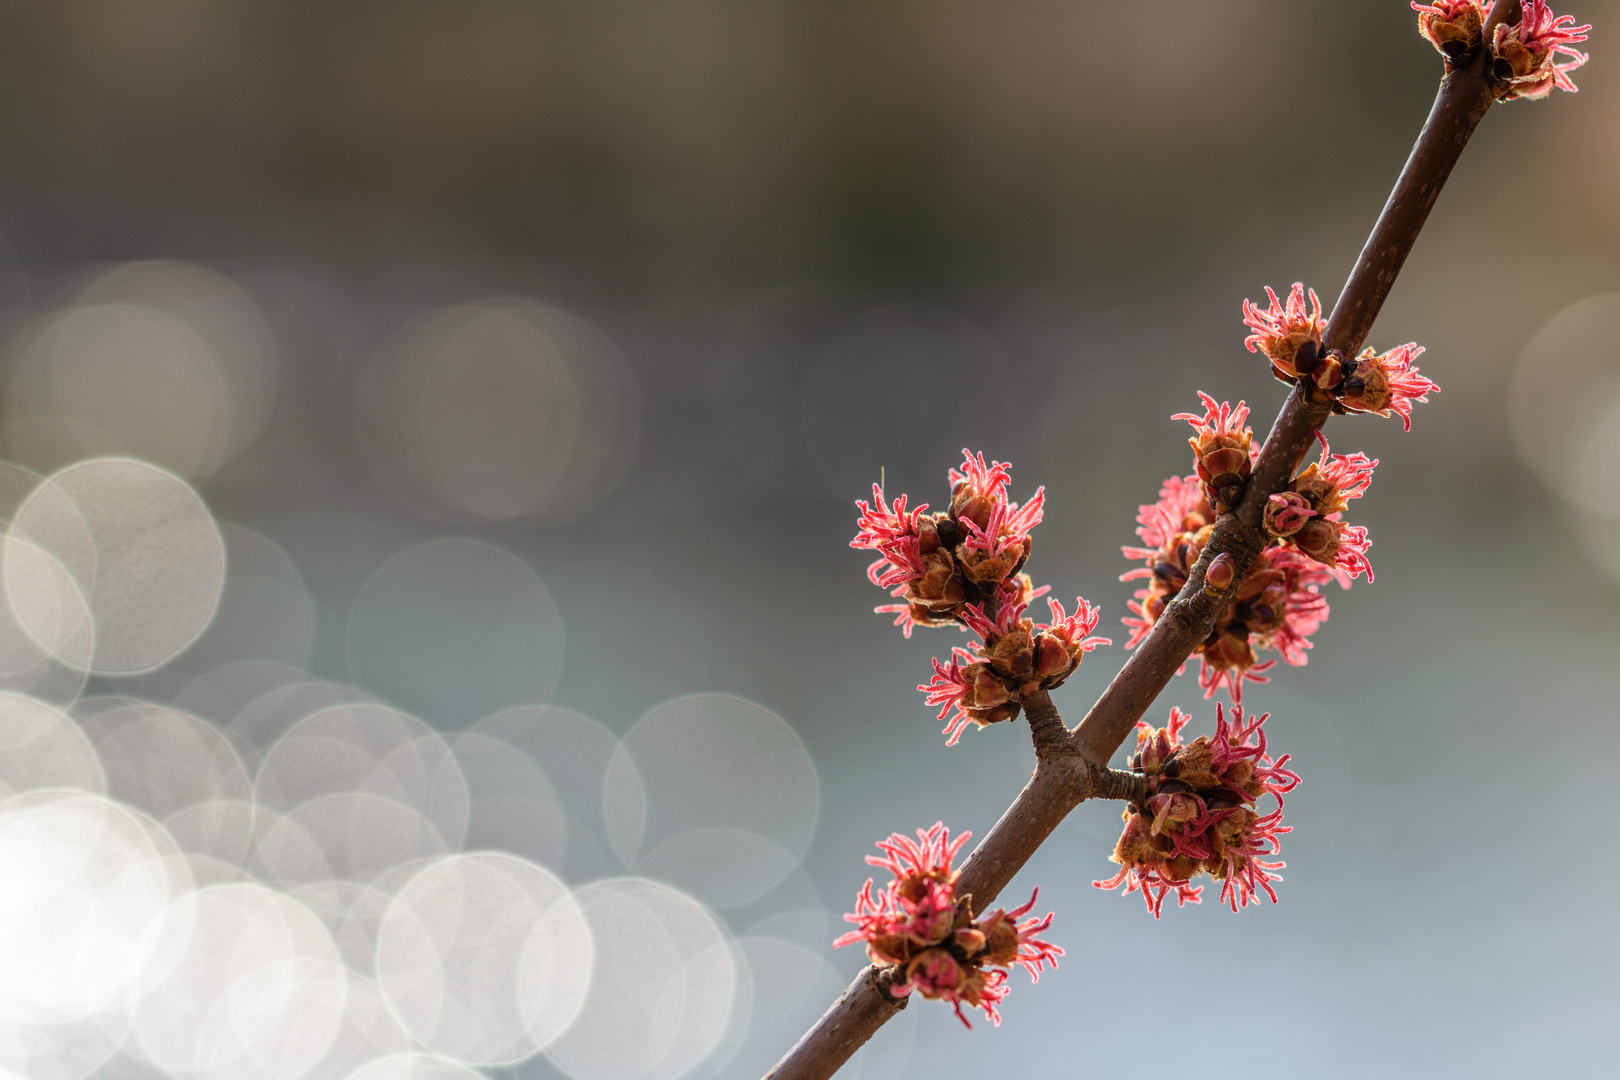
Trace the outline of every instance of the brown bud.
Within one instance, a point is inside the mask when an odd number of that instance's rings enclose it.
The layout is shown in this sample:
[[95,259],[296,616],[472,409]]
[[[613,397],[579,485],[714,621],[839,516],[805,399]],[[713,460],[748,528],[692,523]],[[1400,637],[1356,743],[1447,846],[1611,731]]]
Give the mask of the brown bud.
[[975,956],[987,948],[987,935],[978,928],[970,926],[954,930],[953,941],[962,951],[970,957]]
[[989,663],[1000,674],[1014,678],[1026,678],[1034,671],[1034,644],[1031,633],[1031,621],[1026,619],[1009,633],[998,637],[992,643],[988,643],[986,651]]
[[1371,412],[1380,412],[1388,407],[1393,396],[1388,385],[1388,374],[1379,358],[1363,356],[1358,362],[1353,374],[1346,378],[1341,387],[1341,398],[1345,406],[1358,411]]
[[983,664],[974,664],[968,670],[977,669],[973,676],[974,707],[988,710],[1008,701],[1010,696],[1004,683]]
[[983,962],[1003,967],[1010,966],[1016,961],[1019,947],[1019,942],[1016,924],[1003,909],[997,909],[979,924],[986,942],[987,954]]
[[1128,866],[1142,865],[1154,858],[1155,850],[1152,844],[1149,818],[1127,806],[1124,815],[1126,824],[1111,858],[1114,862]]
[[1222,552],[1212,561],[1205,573],[1205,593],[1212,596],[1225,591],[1231,586],[1235,573],[1235,563],[1230,554]]
[[1178,768],[1177,778],[1194,789],[1201,790],[1218,786],[1218,781],[1213,772],[1213,750],[1207,736],[1201,736],[1191,743],[1182,747],[1176,761]]
[[976,549],[969,549],[964,545],[959,545],[956,554],[967,577],[983,589],[992,591],[1011,575],[1027,558],[1032,546],[1030,538],[1025,537],[1021,543],[1014,545],[1000,555],[992,556]]
[[1338,552],[1344,527],[1343,523],[1316,518],[1306,523],[1292,538],[1293,543],[1303,552],[1320,562],[1332,564]]
[[988,526],[994,503],[990,498],[982,495],[973,495],[965,488],[953,498],[951,514],[954,518],[971,520],[982,530]]
[[880,935],[868,941],[868,955],[874,962],[892,964],[906,964],[911,957],[911,943],[905,934],[890,933]]
[[1071,655],[1064,643],[1053,635],[1042,632],[1036,639],[1034,673],[1037,678],[1044,680],[1065,676],[1077,665],[1077,657]]

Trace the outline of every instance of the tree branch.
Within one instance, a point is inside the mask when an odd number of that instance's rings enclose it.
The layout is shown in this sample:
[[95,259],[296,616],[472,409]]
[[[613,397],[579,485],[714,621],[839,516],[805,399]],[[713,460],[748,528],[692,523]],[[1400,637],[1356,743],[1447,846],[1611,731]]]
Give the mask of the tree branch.
[[[1073,808],[1088,797],[1139,798],[1142,780],[1105,766],[1164,687],[1210,634],[1225,597],[1205,594],[1204,573],[1215,556],[1228,552],[1236,564],[1234,580],[1241,581],[1266,543],[1260,522],[1267,499],[1290,483],[1332,407],[1332,398],[1302,382],[1288,395],[1235,509],[1218,519],[1211,538],[1183,588],[1076,729],[1055,744],[1053,724],[1062,725],[1045,691],[1026,704],[1039,761],[1030,781],[963,865],[958,890],[973,895],[975,911],[983,912]],[[1484,70],[1491,51],[1482,45],[1466,66],[1445,75],[1429,116],[1329,318],[1323,346],[1353,357],[1359,350],[1461,152],[1494,99]],[[863,971],[834,1005],[768,1075],[768,1080],[826,1080],[904,1004],[890,996],[885,981],[893,971],[873,966]],[[1487,26],[1514,16],[1519,0],[1495,0]]]

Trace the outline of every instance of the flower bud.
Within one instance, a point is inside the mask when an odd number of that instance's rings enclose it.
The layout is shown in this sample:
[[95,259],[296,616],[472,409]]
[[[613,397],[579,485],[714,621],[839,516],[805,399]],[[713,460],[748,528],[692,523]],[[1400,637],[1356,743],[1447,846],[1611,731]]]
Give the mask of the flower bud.
[[1479,45],[1482,39],[1483,13],[1475,0],[1437,0],[1430,4],[1421,4],[1413,0],[1411,6],[1418,14],[1418,31],[1446,58],[1448,65]]
[[1034,671],[1034,644],[1029,620],[1024,620],[1021,624],[992,642],[987,642],[986,656],[990,664],[999,674],[1014,678],[1026,678]]
[[1405,428],[1409,430],[1413,402],[1426,402],[1428,393],[1441,390],[1436,384],[1419,374],[1413,362],[1425,349],[1413,343],[1408,343],[1379,355],[1368,347],[1355,361],[1346,363],[1346,376],[1339,388],[1340,404],[1353,411],[1369,412],[1388,417],[1392,411],[1401,416]]
[[[1573,16],[1555,16],[1544,0],[1522,0],[1520,20],[1511,26],[1505,21],[1496,25],[1491,43],[1492,61],[1490,72],[1497,84],[1496,96],[1502,100],[1545,98],[1556,87],[1572,92],[1577,89],[1568,73],[1584,64],[1589,56],[1572,47],[1574,43],[1585,41],[1590,25],[1576,27]],[[1566,63],[1556,62],[1560,55],[1569,57]]]
[[1267,532],[1274,537],[1283,538],[1292,536],[1300,530],[1308,520],[1318,515],[1303,496],[1294,492],[1286,492],[1270,496],[1263,517],[1263,524]]
[[1042,633],[1036,637],[1034,675],[1039,679],[1044,680],[1067,674],[1078,663],[1064,643],[1052,634]]
[[957,554],[966,576],[976,584],[992,591],[1027,560],[1032,546],[1031,539],[1026,536],[1020,541],[1012,544],[1004,551],[998,554],[992,554],[964,545],[958,547]]
[[1317,561],[1332,565],[1338,552],[1341,537],[1345,527],[1344,523],[1321,518],[1315,518],[1305,523],[1291,538],[1295,546]]
[[1150,831],[1156,836],[1170,829],[1180,826],[1197,818],[1201,812],[1197,796],[1184,792],[1155,794],[1149,801],[1149,808],[1154,816]]
[[952,516],[959,520],[964,519],[972,521],[982,530],[987,526],[995,504],[990,497],[973,493],[971,490],[965,489],[952,498]]
[[1281,301],[1270,287],[1265,287],[1270,309],[1263,309],[1247,299],[1243,303],[1244,322],[1253,332],[1244,342],[1251,352],[1260,350],[1272,361],[1274,374],[1285,381],[1292,381],[1307,373],[1299,367],[1300,362],[1314,372],[1319,357],[1322,333],[1326,326],[1319,300],[1313,290],[1309,290],[1310,308],[1306,305],[1307,292],[1302,283],[1295,282],[1285,303]]
[[953,936],[953,943],[971,958],[984,951],[987,947],[987,938],[985,933],[975,927],[967,926],[955,930]]
[[993,708],[1008,701],[1010,695],[1003,681],[990,671],[987,665],[975,664],[964,670],[964,675],[972,671],[973,687],[973,707],[986,710]]
[[1113,861],[1127,866],[1143,864],[1153,858],[1155,851],[1151,841],[1151,830],[1149,820],[1146,816],[1127,807],[1124,816],[1126,823],[1113,854]]
[[953,995],[963,987],[965,976],[963,968],[949,952],[942,948],[929,948],[918,954],[907,965],[905,971],[907,980],[926,996],[935,997]]
[[1222,552],[1211,562],[1205,573],[1205,594],[1217,594],[1225,591],[1231,586],[1235,573],[1235,563],[1230,554]]

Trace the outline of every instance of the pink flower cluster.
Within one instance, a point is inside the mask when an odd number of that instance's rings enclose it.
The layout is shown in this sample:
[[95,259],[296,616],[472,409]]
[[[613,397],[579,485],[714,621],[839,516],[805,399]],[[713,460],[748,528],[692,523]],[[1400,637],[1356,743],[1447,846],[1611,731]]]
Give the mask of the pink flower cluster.
[[1081,597],[1072,615],[1059,603],[1050,599],[1051,622],[1037,623],[1023,615],[1031,601],[1049,592],[1021,572],[1031,550],[1030,532],[1043,518],[1044,487],[1022,506],[1007,499],[1011,467],[965,450],[962,470],[949,470],[953,496],[947,512],[928,515],[926,503],[910,511],[904,494],[890,506],[876,486],[872,503],[857,501],[859,531],[850,546],[878,551],[881,557],[869,567],[868,577],[903,602],[879,606],[877,612],[897,613],[896,622],[908,637],[915,626],[957,625],[975,632],[981,640],[970,648],[954,648],[949,662],[933,661],[935,674],[929,683],[917,686],[944,719],[955,710],[944,731],[953,746],[970,723],[982,726],[1016,718],[1027,695],[1060,685],[1078,666],[1085,654],[1110,640],[1091,636],[1101,616]]
[[1023,505],[1009,501],[1010,466],[1000,461],[987,465],[983,456],[964,450],[963,470],[948,470],[953,495],[948,511],[929,515],[927,503],[908,511],[906,494],[896,499],[891,509],[878,485],[873,485],[873,503],[857,500],[859,534],[850,542],[852,547],[877,551],[880,556],[868,569],[868,578],[904,602],[876,607],[879,613],[894,613],[907,638],[915,626],[955,625],[968,604],[983,606],[1009,591],[1024,603],[1042,594],[1020,571],[1031,550],[1030,532],[1043,518],[1044,487]]
[[1268,309],[1245,299],[1242,316],[1251,333],[1244,341],[1250,352],[1260,351],[1270,359],[1274,376],[1290,384],[1304,379],[1333,395],[1335,412],[1370,412],[1386,417],[1397,413],[1408,431],[1413,402],[1427,402],[1427,393],[1440,391],[1438,385],[1419,375],[1413,361],[1425,350],[1411,342],[1381,354],[1368,347],[1355,359],[1346,360],[1339,352],[1323,349],[1322,335],[1326,328],[1317,294],[1310,289],[1310,309],[1305,304],[1306,291],[1302,283],[1295,282],[1285,302],[1267,285]]
[[1376,461],[1359,452],[1348,456],[1332,454],[1324,437],[1318,432],[1322,448],[1321,458],[1293,480],[1288,489],[1270,497],[1262,519],[1265,529],[1273,539],[1287,542],[1316,561],[1333,568],[1343,584],[1364,572],[1370,584],[1374,574],[1366,555],[1370,544],[1365,527],[1348,525],[1342,519],[1348,501],[1362,496],[1370,485]]
[[[1259,650],[1274,650],[1292,666],[1304,665],[1314,632],[1329,615],[1321,587],[1334,580],[1346,588],[1362,573],[1372,580],[1367,529],[1343,522],[1345,504],[1365,493],[1377,462],[1361,454],[1331,455],[1324,440],[1322,457],[1267,503],[1264,519],[1270,540],[1246,576],[1231,589],[1211,633],[1197,651],[1206,699],[1225,684],[1235,702],[1241,702],[1244,681],[1263,682],[1275,660],[1260,661]],[[1122,580],[1142,580],[1123,623],[1132,631],[1126,647],[1139,645],[1182,589],[1211,536],[1218,509],[1230,507],[1249,472],[1234,467],[1233,451],[1253,454],[1252,431],[1239,428],[1248,411],[1202,395],[1205,415],[1177,414],[1200,432],[1192,441],[1198,472],[1190,476],[1169,478],[1161,488],[1159,502],[1139,508],[1137,533],[1144,544],[1121,549],[1126,556],[1144,564],[1122,575]]]
[[[1124,885],[1126,894],[1140,890],[1150,912],[1158,919],[1165,898],[1174,890],[1179,906],[1200,901],[1202,889],[1191,882],[1201,872],[1222,882],[1221,900],[1234,911],[1257,899],[1261,890],[1275,903],[1277,898],[1272,885],[1284,863],[1268,859],[1279,852],[1279,836],[1292,829],[1282,824],[1283,796],[1300,783],[1299,775],[1286,768],[1288,755],[1272,760],[1263,728],[1270,714],[1246,718],[1240,706],[1232,709],[1230,725],[1218,704],[1215,734],[1184,743],[1181,734],[1190,717],[1173,708],[1167,726],[1159,729],[1140,721],[1132,770],[1147,777],[1147,796],[1124,809],[1124,828],[1111,859],[1122,867],[1113,878],[1093,884],[1108,890]],[[1256,808],[1257,801],[1268,795],[1276,801],[1276,809],[1263,815]]]
[[[1576,26],[1574,16],[1556,16],[1543,0],[1523,0],[1518,23],[1501,22],[1493,28],[1490,41],[1491,61],[1488,72],[1494,81],[1498,100],[1546,98],[1555,87],[1571,92],[1578,90],[1568,73],[1584,64],[1590,57],[1572,46],[1586,40],[1591,25]],[[1418,12],[1419,32],[1446,57],[1447,71],[1471,54],[1484,41],[1484,31],[1490,5],[1472,0],[1438,0],[1427,4],[1412,0],[1411,7]]]
[[1012,910],[999,909],[974,919],[970,896],[956,896],[957,872],[950,865],[972,833],[963,832],[953,840],[941,821],[928,830],[917,830],[917,841],[897,833],[876,844],[883,855],[866,857],[867,862],[894,875],[887,886],[875,893],[870,878],[857,896],[856,910],[844,917],[858,928],[834,940],[835,948],[863,941],[872,962],[897,968],[890,990],[897,998],[916,992],[925,998],[948,1001],[964,1024],[971,1027],[962,1006],[982,1009],[999,1026],[999,1006],[1010,990],[1006,969],[1021,965],[1037,983],[1043,966],[1055,967],[1064,949],[1037,936],[1049,928],[1054,915],[1025,918],[1035,905],[1038,888],[1027,903]]
[[918,685],[929,705],[940,705],[938,719],[944,720],[955,709],[942,733],[948,736],[946,745],[954,745],[970,723],[981,727],[1018,716],[1024,696],[1060,685],[1077,667],[1084,655],[1111,639],[1089,636],[1099,622],[1100,612],[1079,596],[1072,616],[1057,600],[1048,599],[1052,622],[1035,623],[1022,615],[1027,605],[1017,602],[1009,595],[1002,600],[997,618],[992,622],[976,605],[969,605],[962,614],[963,622],[981,638],[971,649],[955,647],[948,663],[933,660],[935,674],[928,684]]

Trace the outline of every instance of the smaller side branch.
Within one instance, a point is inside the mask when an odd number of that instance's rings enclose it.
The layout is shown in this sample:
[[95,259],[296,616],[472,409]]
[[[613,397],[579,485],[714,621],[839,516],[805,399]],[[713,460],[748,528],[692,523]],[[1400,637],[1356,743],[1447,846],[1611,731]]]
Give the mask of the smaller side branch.
[[1099,767],[1087,762],[1091,775],[1092,788],[1088,797],[1138,803],[1148,798],[1147,778],[1141,773]]
[[1061,754],[1073,755],[1075,751],[1068,739],[1068,733],[1048,691],[1042,689],[1024,703],[1025,711],[1031,730],[1033,744],[1038,760]]

